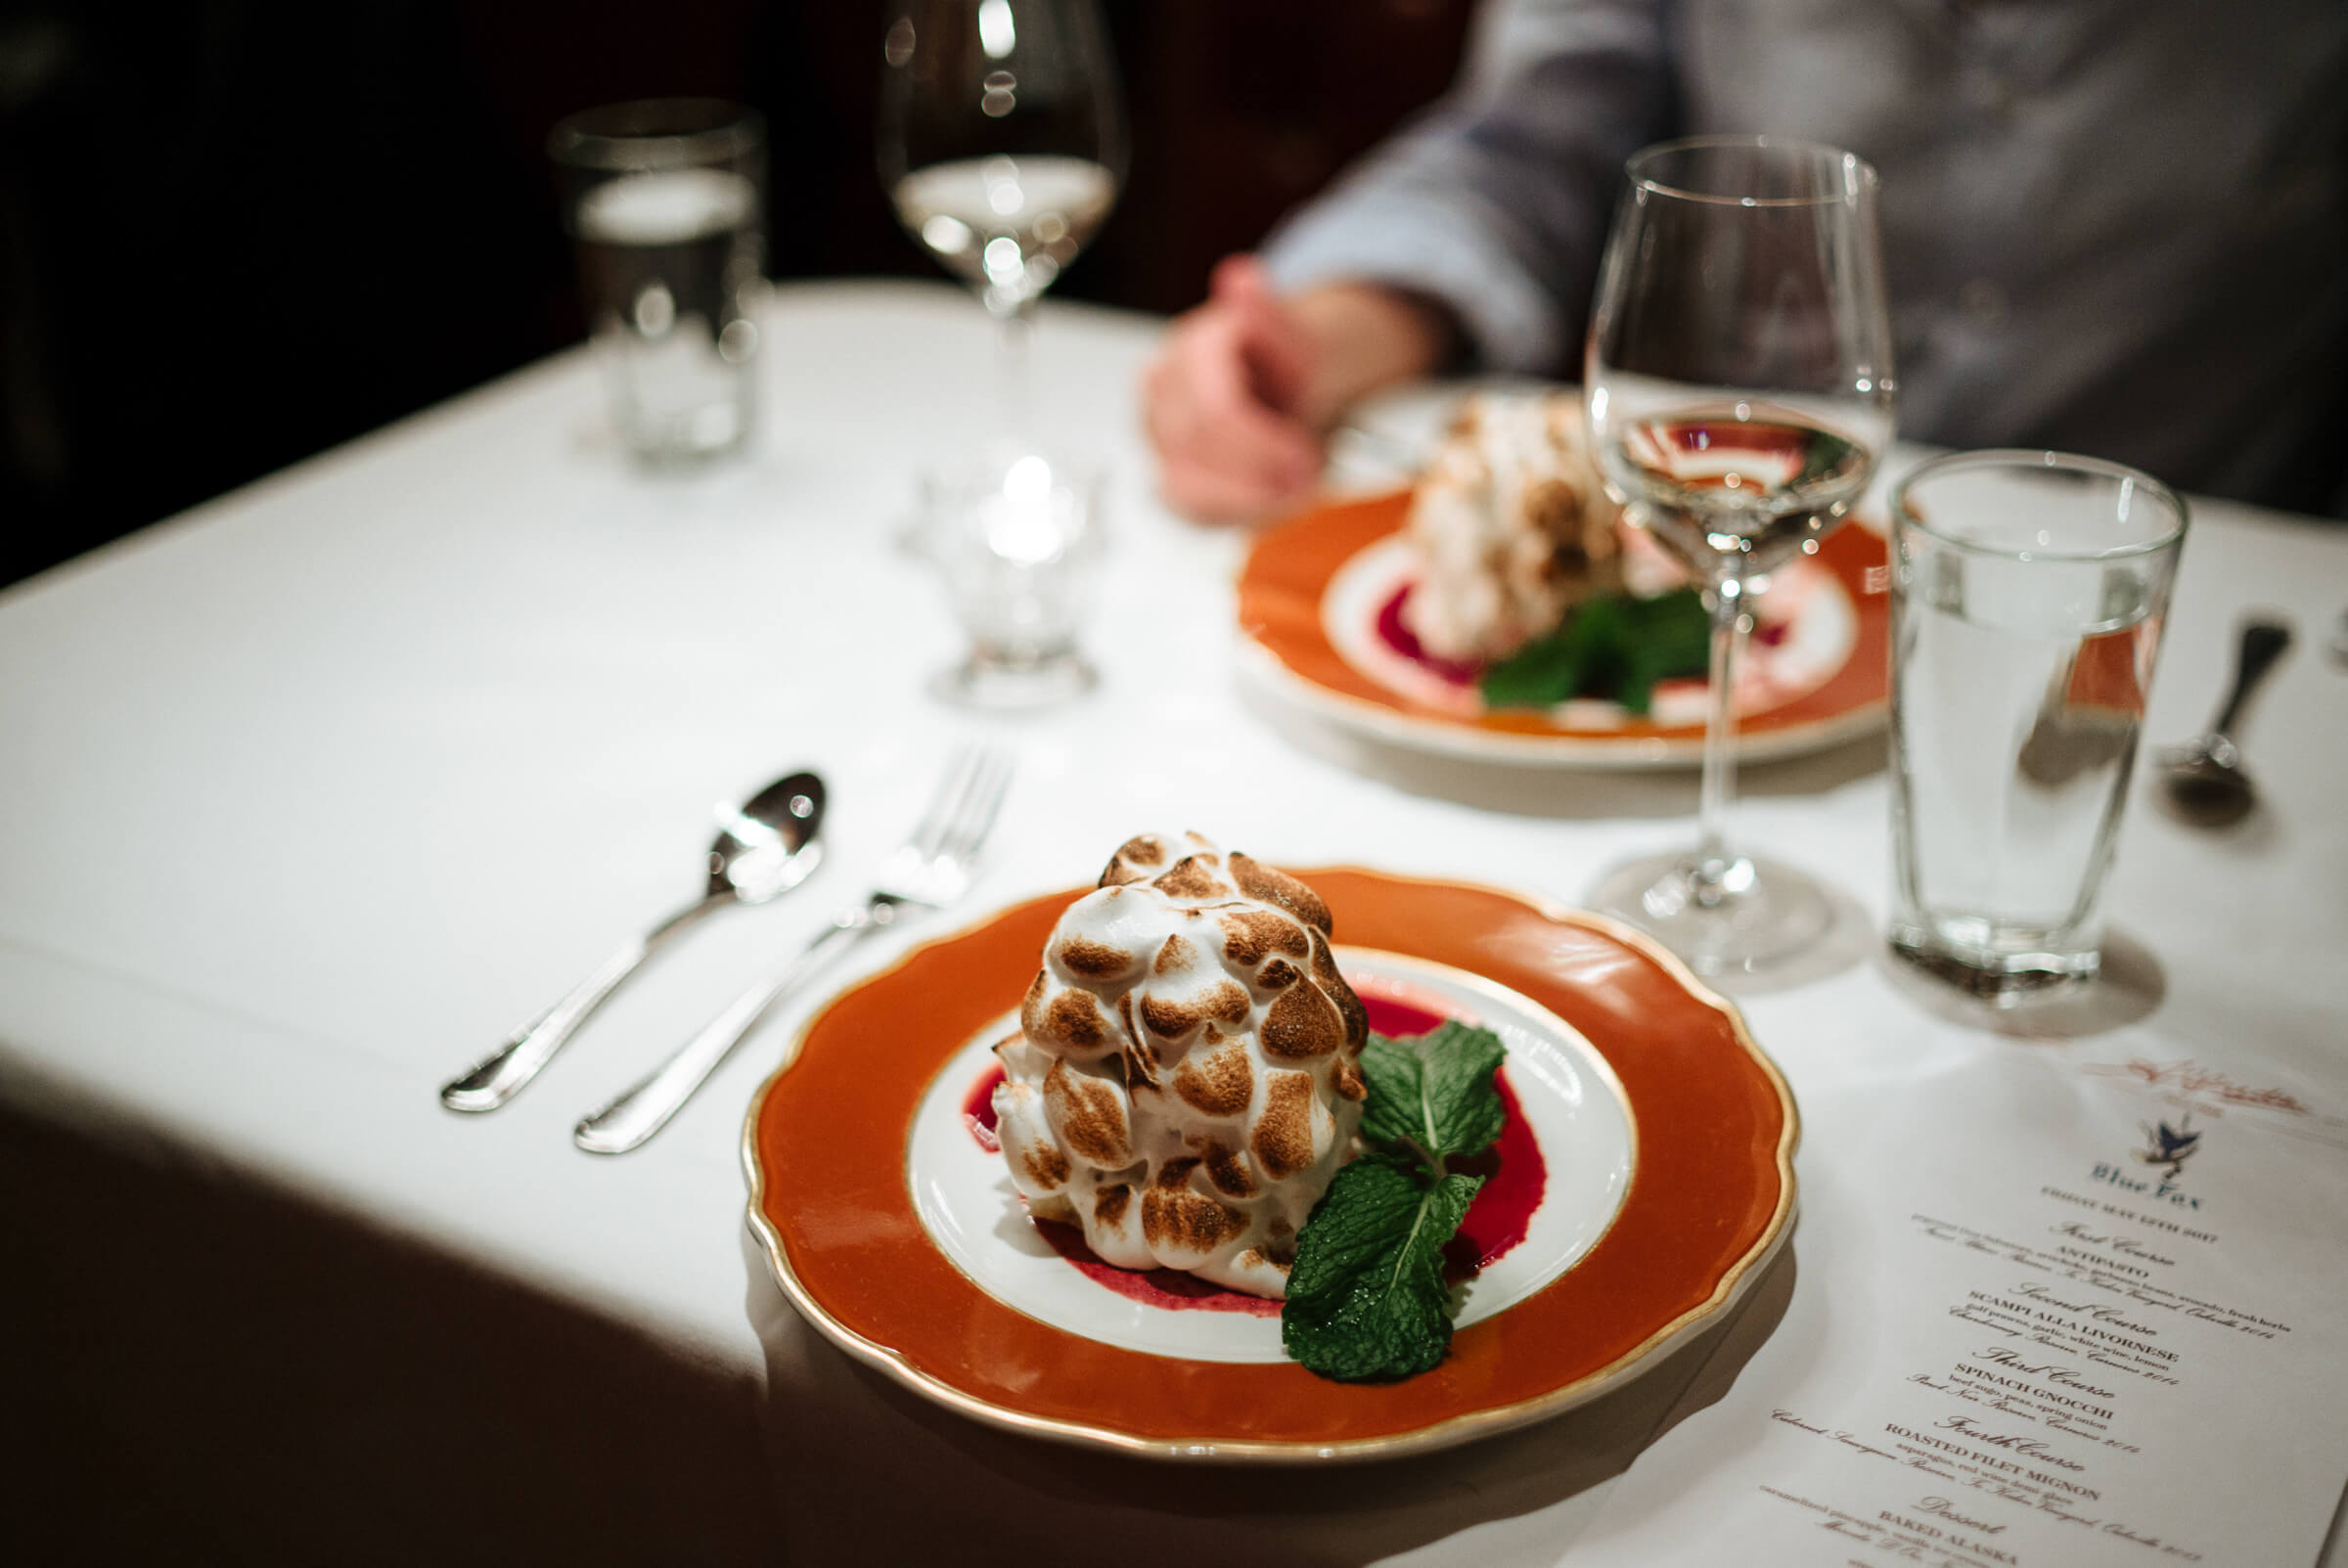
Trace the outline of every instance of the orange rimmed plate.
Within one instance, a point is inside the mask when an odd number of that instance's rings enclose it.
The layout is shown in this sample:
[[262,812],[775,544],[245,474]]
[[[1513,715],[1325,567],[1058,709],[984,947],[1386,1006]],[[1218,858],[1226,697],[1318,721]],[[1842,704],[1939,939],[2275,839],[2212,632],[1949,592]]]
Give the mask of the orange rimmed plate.
[[[1410,749],[1475,760],[1594,768],[1692,765],[1700,761],[1703,732],[1701,681],[1659,685],[1650,716],[1631,715],[1609,702],[1582,699],[1549,710],[1482,710],[1471,690],[1417,663],[1386,643],[1377,624],[1411,582],[1415,567],[1402,536],[1410,496],[1406,492],[1320,505],[1268,529],[1253,543],[1239,581],[1238,606],[1244,669],[1280,694],[1345,727]],[[1848,524],[1819,541],[1816,553],[1778,572],[1771,598],[1789,605],[1779,644],[1752,648],[1739,700],[1738,753],[1753,760],[1806,753],[1878,729],[1888,700],[1886,545],[1865,528]]]
[[[1433,1371],[1391,1385],[1333,1384],[1288,1362],[1170,1354],[1071,1330],[1006,1303],[958,1266],[925,1220],[914,1175],[916,1124],[940,1098],[964,1095],[973,1044],[995,1037],[1031,980],[1050,928],[1081,889],[1030,900],[921,947],[822,1008],[754,1100],[744,1131],[751,1224],[785,1291],[819,1330],[850,1353],[950,1410],[1011,1430],[1148,1456],[1213,1461],[1301,1462],[1384,1456],[1443,1446],[1553,1415],[1621,1384],[1726,1311],[1790,1230],[1797,1119],[1787,1087],[1734,1010],[1661,950],[1616,922],[1482,887],[1340,868],[1300,874],[1331,905],[1343,963],[1421,978],[1456,976],[1455,994],[1481,994],[1521,1019],[1549,1015],[1585,1048],[1580,1093],[1618,1099],[1637,1145],[1621,1190],[1601,1199],[1606,1222],[1568,1247],[1569,1263],[1499,1311],[1459,1327],[1449,1358]],[[1524,1046],[1512,1037],[1510,1070],[1520,1097],[1550,1076],[1516,1072]],[[1004,1185],[1006,1235],[1032,1229]]]

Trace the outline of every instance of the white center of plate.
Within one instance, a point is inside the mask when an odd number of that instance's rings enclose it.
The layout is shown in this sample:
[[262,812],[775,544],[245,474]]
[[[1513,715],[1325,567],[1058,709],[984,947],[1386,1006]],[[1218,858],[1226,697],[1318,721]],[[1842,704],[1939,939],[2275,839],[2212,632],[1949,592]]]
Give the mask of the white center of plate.
[[[1523,1240],[1462,1288],[1460,1326],[1493,1316],[1543,1289],[1586,1255],[1611,1224],[1629,1187],[1637,1138],[1627,1098],[1602,1054],[1564,1021],[1516,992],[1462,970],[1377,950],[1338,947],[1339,965],[1355,987],[1496,1031],[1509,1052],[1505,1071],[1547,1167],[1546,1188]],[[1056,1252],[1030,1222],[1000,1155],[981,1146],[964,1120],[965,1105],[994,1066],[990,1046],[1017,1026],[1016,1013],[1007,1013],[957,1050],[926,1091],[910,1130],[906,1169],[914,1205],[933,1244],[981,1289],[1012,1308],[1064,1331],[1119,1347],[1170,1357],[1233,1363],[1270,1363],[1284,1360],[1278,1317],[1152,1305],[1099,1284]]]

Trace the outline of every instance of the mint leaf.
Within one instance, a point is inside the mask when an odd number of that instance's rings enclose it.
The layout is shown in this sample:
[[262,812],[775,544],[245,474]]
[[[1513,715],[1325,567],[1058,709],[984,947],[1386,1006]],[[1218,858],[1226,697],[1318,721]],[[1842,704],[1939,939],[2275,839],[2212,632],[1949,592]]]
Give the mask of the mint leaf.
[[1438,1175],[1446,1158],[1470,1156],[1482,1151],[1500,1135],[1505,1111],[1491,1077],[1506,1055],[1501,1040],[1489,1030],[1447,1022],[1427,1034],[1400,1041],[1373,1034],[1365,1048],[1361,1062],[1370,1087],[1361,1131],[1372,1143],[1410,1146]]
[[1397,1379],[1429,1369],[1443,1361],[1451,1340],[1450,1294],[1444,1279],[1441,1250],[1462,1221],[1483,1179],[1446,1174],[1430,1182],[1411,1161],[1376,1152],[1342,1167],[1300,1232],[1282,1317],[1284,1346],[1291,1357],[1318,1374],[1345,1382]]
[[1709,619],[1697,591],[1690,587],[1646,600],[1623,595],[1599,595],[1577,607],[1558,628],[1485,670],[1478,690],[1487,708],[1547,707],[1579,695],[1610,696],[1633,714],[1648,713],[1653,684],[1664,678],[1706,673],[1709,656]]
[[1629,633],[1613,696],[1628,711],[1645,716],[1650,709],[1652,685],[1668,677],[1708,674],[1712,621],[1698,591],[1690,587],[1650,599],[1628,601]]
[[1490,666],[1481,677],[1479,689],[1486,707],[1550,706],[1593,688],[1610,667],[1611,652],[1623,640],[1618,599],[1608,596],[1587,601],[1553,631]]
[[1829,431],[1812,429],[1807,443],[1803,468],[1785,488],[1794,488],[1833,474],[1844,468],[1856,449],[1853,443]]
[[1500,1038],[1487,1029],[1449,1022],[1426,1034],[1402,1040],[1372,1034],[1361,1058],[1369,1089],[1360,1135],[1375,1147],[1341,1168],[1299,1232],[1282,1315],[1284,1346],[1291,1357],[1321,1375],[1347,1381],[1398,1379],[1431,1368],[1447,1354],[1452,1332],[1450,1293],[1444,1277],[1442,1248],[1455,1234],[1484,1178],[1449,1172],[1445,1161],[1480,1153],[1500,1135],[1506,1112],[1492,1077],[1506,1054]]

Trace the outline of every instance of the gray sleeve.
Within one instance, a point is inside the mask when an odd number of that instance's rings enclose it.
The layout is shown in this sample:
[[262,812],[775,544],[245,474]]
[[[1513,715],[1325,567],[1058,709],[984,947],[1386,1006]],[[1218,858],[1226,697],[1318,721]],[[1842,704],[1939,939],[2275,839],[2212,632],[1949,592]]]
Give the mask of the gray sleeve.
[[1431,296],[1453,311],[1481,369],[1529,374],[1569,372],[1575,358],[1623,160],[1630,152],[1667,133],[1673,100],[1661,0],[1502,0],[1482,16],[1458,86],[1425,116],[1378,149],[1316,202],[1285,220],[1266,246],[1267,264],[1282,290],[1342,280],[1379,282]]

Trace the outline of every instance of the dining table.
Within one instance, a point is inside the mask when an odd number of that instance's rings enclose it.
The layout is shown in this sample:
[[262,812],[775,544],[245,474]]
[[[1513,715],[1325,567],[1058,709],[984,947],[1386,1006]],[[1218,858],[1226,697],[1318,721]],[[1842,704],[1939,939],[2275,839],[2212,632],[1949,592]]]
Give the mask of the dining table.
[[[1032,712],[956,706],[932,683],[966,651],[945,584],[910,537],[929,472],[992,430],[993,324],[947,285],[851,279],[778,285],[760,316],[756,432],[744,453],[682,470],[644,468],[612,436],[588,347],[564,352],[0,591],[0,1350],[18,1561],[899,1563],[1147,1561],[1508,1565],[1620,1561],[1625,1487],[1683,1465],[1773,1378],[1833,1366],[1872,1221],[1860,1150],[1953,1070],[2015,1059],[2170,1060],[2241,1041],[2306,1105],[2347,1107],[2348,668],[2330,647],[2348,603],[2348,526],[2198,496],[2148,703],[2146,750],[2195,735],[2219,705],[2245,614],[2286,617],[2298,637],[2237,730],[2261,794],[2248,820],[2215,830],[2160,809],[2152,768],[2137,771],[2111,874],[2104,977],[2054,1008],[1988,1008],[1889,957],[1890,783],[1881,719],[1742,767],[1732,833],[1829,887],[1834,926],[1784,971],[1718,982],[1799,1106],[1798,1208],[1736,1300],[1599,1397],[1453,1445],[1320,1463],[1190,1463],[976,1419],[842,1348],[792,1302],[750,1217],[745,1124],[806,1022],[845,987],[997,911],[1088,885],[1130,835],[1195,829],[1265,863],[1467,883],[1571,910],[1611,864],[1689,841],[1699,784],[1686,760],[1608,768],[1420,746],[1267,680],[1237,606],[1256,529],[1186,521],[1158,501],[1137,393],[1164,322],[1078,301],[1048,304],[1031,337],[1032,425],[1101,476],[1101,550],[1080,633],[1098,684]],[[774,1008],[664,1131],[630,1154],[584,1153],[571,1129],[865,893],[958,744],[998,746],[1016,769],[970,890],[944,911],[913,911]],[[828,784],[821,866],[787,896],[715,915],[644,966],[512,1102],[484,1116],[445,1108],[438,1088],[704,882],[715,809],[800,768]],[[1381,438],[1330,480],[1349,496],[1400,484],[1463,385],[1399,393],[1361,416]],[[2336,1505],[2303,1560],[2348,1566]],[[1851,527],[1883,531],[1880,488]]]

